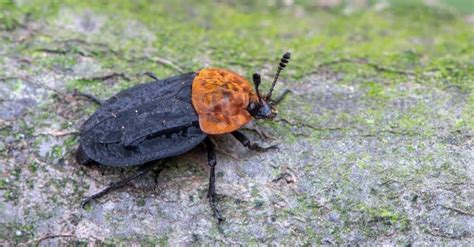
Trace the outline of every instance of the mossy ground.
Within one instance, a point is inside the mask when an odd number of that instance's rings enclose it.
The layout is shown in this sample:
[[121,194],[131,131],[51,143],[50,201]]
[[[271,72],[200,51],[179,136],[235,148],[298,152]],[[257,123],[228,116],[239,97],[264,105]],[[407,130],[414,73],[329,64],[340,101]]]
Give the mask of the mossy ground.
[[[166,244],[187,243],[244,244],[248,243],[325,244],[361,243],[418,244],[446,243],[467,244],[474,236],[473,146],[474,118],[474,37],[472,18],[474,8],[469,1],[440,1],[432,7],[420,1],[352,1],[328,7],[321,1],[162,1],[155,3],[148,1],[0,1],[0,239],[6,243],[33,243],[49,235],[42,243],[49,241],[83,244],[92,241],[108,243],[133,242]],[[280,54],[288,50],[292,51],[293,57],[277,88],[277,93],[288,87],[294,92],[278,108],[280,118],[275,122],[258,121],[255,125],[278,139],[270,142],[280,143],[280,151],[261,154],[246,151],[230,138],[218,137],[218,192],[223,195],[218,202],[228,220],[219,226],[211,216],[206,199],[207,174],[204,149],[199,147],[189,154],[172,160],[156,184],[153,174],[101,200],[85,211],[78,208],[81,199],[103,187],[110,182],[132,172],[96,167],[77,167],[73,158],[79,126],[96,108],[93,104],[71,97],[74,89],[106,98],[121,90],[146,81],[143,72],[152,71],[162,78],[209,66],[230,68],[248,77],[259,71],[267,82],[272,78]]]

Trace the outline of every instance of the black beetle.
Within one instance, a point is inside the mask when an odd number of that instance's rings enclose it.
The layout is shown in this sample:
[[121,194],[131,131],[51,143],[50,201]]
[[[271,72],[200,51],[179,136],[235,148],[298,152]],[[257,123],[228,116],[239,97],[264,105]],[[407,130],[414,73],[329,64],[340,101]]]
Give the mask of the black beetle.
[[216,157],[213,144],[207,135],[230,133],[245,146],[253,150],[264,151],[277,146],[261,147],[255,143],[251,143],[247,137],[237,129],[249,122],[251,118],[272,119],[277,114],[273,107],[290,91],[286,91],[276,99],[271,99],[271,95],[280,73],[286,66],[290,58],[290,53],[286,52],[281,59],[269,93],[262,97],[259,92],[260,74],[254,74],[255,93],[246,79],[233,72],[222,69],[209,68],[176,76],[161,80],[152,74],[147,74],[155,80],[149,83],[142,84],[120,92],[104,102],[90,95],[77,93],[94,101],[102,106],[80,128],[80,144],[76,153],[77,163],[82,164],[94,162],[104,165],[118,167],[140,166],[139,172],[111,185],[102,191],[83,200],[82,207],[94,199],[102,196],[112,190],[123,186],[130,181],[147,173],[158,163],[153,161],[179,155],[189,151],[204,141],[207,150],[210,175],[208,195],[209,201],[215,217],[220,221],[224,220],[215,204],[215,175]]

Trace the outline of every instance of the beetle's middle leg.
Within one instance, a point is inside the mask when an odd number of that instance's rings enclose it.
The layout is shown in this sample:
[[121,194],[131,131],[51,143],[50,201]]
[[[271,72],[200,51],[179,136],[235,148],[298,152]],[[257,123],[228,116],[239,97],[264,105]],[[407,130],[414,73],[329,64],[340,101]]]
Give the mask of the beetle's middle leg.
[[215,191],[215,174],[216,158],[216,154],[214,149],[214,145],[208,136],[205,140],[205,144],[207,149],[208,159],[208,164],[210,168],[209,186],[208,193],[209,202],[212,210],[213,210],[214,216],[218,219],[219,223],[223,221],[224,221],[224,219],[221,214],[216,204],[216,197],[217,195]]
[[[101,191],[86,198],[82,201],[81,206],[83,208],[90,202],[95,199],[99,198],[109,193],[126,185],[131,181],[137,178],[141,177],[145,175],[153,169],[156,165],[164,163],[162,162],[152,162],[154,161],[146,163],[144,165],[140,167],[138,171],[134,174],[130,176],[120,180],[116,182],[113,182],[107,187]],[[164,166],[157,171],[157,173],[162,172],[160,171],[164,169]]]
[[242,132],[238,131],[234,131],[230,133],[244,146],[252,150],[259,151],[266,151],[272,149],[278,149],[278,147],[277,145],[273,145],[268,147],[261,147],[259,144],[251,142]]

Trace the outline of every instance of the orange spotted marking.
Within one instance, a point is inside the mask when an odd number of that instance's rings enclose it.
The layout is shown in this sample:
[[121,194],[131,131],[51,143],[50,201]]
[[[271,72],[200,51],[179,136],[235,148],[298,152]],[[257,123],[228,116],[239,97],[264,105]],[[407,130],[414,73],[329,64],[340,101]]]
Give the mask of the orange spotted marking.
[[207,134],[222,134],[231,132],[238,129],[247,123],[251,120],[251,116],[246,109],[250,102],[257,102],[258,98],[249,82],[243,77],[231,71],[215,68],[208,68],[198,71],[192,85],[192,103],[199,117],[200,129]]

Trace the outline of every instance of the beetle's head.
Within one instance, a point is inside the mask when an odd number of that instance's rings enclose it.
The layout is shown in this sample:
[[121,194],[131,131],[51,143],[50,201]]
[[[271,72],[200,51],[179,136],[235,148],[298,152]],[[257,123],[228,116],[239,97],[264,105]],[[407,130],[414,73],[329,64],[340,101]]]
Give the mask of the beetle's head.
[[272,85],[268,93],[264,96],[260,95],[259,87],[261,83],[261,76],[257,73],[253,74],[253,80],[255,87],[256,93],[258,97],[258,101],[250,102],[248,107],[248,111],[254,118],[259,119],[272,119],[276,116],[277,112],[275,106],[279,101],[281,99],[274,100],[271,98],[273,90],[275,86],[279,76],[280,72],[285,68],[288,63],[291,56],[290,52],[286,52],[282,57],[279,64],[277,72],[273,80]]
[[274,105],[271,104],[271,102],[267,102],[265,99],[261,99],[257,102],[250,102],[249,106],[247,107],[248,111],[254,118],[259,119],[273,119],[276,115],[277,111],[275,109]]

